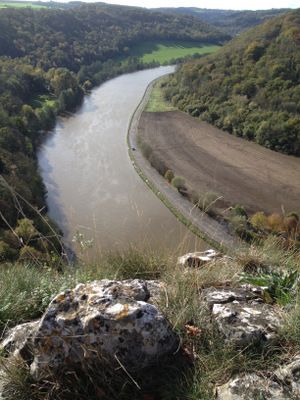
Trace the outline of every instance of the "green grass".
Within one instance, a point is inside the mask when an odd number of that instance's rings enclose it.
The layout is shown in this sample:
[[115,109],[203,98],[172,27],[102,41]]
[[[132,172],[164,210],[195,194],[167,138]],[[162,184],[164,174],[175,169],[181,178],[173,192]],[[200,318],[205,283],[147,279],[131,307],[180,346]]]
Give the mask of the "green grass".
[[[210,312],[201,295],[202,288],[212,286],[218,282],[230,280],[233,286],[239,281],[240,272],[245,270],[250,263],[258,265],[263,264],[270,267],[299,268],[299,253],[284,250],[277,239],[270,238],[262,246],[249,248],[245,254],[237,254],[230,260],[217,259],[206,267],[183,272],[181,267],[177,266],[173,255],[142,251],[132,248],[122,254],[111,254],[93,263],[80,264],[58,270],[54,268],[42,268],[27,264],[0,264],[0,318],[3,328],[6,324],[13,325],[39,316],[52,297],[66,288],[72,288],[78,283],[88,283],[96,279],[159,278],[165,285],[165,290],[154,302],[166,317],[181,341],[181,346],[177,352],[155,366],[154,370],[141,371],[132,377],[141,389],[137,388],[132,379],[127,376],[122,369],[112,369],[108,364],[101,368],[88,364],[83,366],[83,371],[55,376],[40,382],[33,381],[28,372],[26,365],[17,359],[10,363],[5,358],[0,356],[0,361],[6,372],[5,379],[8,383],[5,399],[34,400],[78,400],[83,398],[96,399],[118,399],[122,400],[151,398],[168,400],[181,399],[195,399],[210,400],[214,398],[213,394],[215,385],[221,385],[237,374],[272,371],[282,363],[287,362],[300,350],[300,337],[299,324],[300,318],[299,295],[292,299],[285,314],[285,322],[278,334],[277,340],[265,346],[251,345],[241,349],[226,343],[211,318]],[[185,325],[191,325],[199,330],[199,335],[190,335]]]
[[58,294],[68,288],[74,287],[79,283],[88,283],[94,280],[105,279],[119,280],[133,278],[137,278],[152,279],[160,277],[174,260],[170,254],[148,251],[146,247],[142,249],[136,249],[130,248],[122,254],[115,252],[95,261],[85,262],[78,263],[76,266],[70,267],[65,266],[58,269],[55,266],[56,260],[51,268],[48,264],[41,268],[41,264],[26,263],[22,262],[13,264],[5,263],[0,263],[0,338],[1,336],[1,331],[7,323],[10,327],[11,326],[40,317],[52,299]]
[[0,8],[14,7],[17,8],[31,7],[32,8],[48,8],[45,6],[37,5],[30,2],[0,2]]
[[[201,55],[214,52],[220,48],[220,46],[203,44],[203,42],[174,41],[163,41],[157,42],[151,41],[130,49],[128,56],[136,57],[143,60],[144,63],[151,63],[153,60],[160,63],[161,65],[169,63],[173,60],[197,53]],[[125,60],[125,57],[120,60],[122,61]]]
[[159,112],[157,111],[163,112],[175,110],[177,110],[178,109],[171,104],[171,103],[166,101],[165,98],[162,88],[162,87],[164,83],[164,79],[162,79],[153,87],[146,105],[144,109],[144,111],[151,112]]
[[45,94],[42,94],[34,96],[29,100],[28,105],[29,105],[34,109],[38,108],[42,109],[45,105],[53,106],[55,102],[54,96],[53,95]]

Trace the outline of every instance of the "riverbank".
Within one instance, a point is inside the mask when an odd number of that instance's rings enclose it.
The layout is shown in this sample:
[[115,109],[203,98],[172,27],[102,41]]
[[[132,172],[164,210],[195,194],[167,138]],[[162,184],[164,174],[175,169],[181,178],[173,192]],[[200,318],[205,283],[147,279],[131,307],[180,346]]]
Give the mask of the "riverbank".
[[81,108],[69,118],[59,120],[52,134],[39,150],[39,163],[48,192],[49,216],[60,223],[64,233],[64,243],[76,251],[77,247],[73,240],[77,230],[84,235],[85,240],[93,240],[93,247],[87,252],[91,258],[114,250],[122,251],[129,246],[143,248],[148,247],[156,251],[172,250],[180,254],[197,250],[204,251],[210,246],[194,235],[176,219],[155,195],[141,180],[133,169],[126,145],[127,128],[132,114],[150,82],[157,77],[173,71],[175,67],[167,66],[123,75],[106,82],[86,97]]
[[129,155],[133,162],[134,167],[142,178],[147,184],[173,213],[173,214],[198,235],[216,247],[228,249],[232,250],[239,246],[240,242],[228,232],[228,229],[216,221],[210,218],[188,201],[181,196],[180,194],[167,184],[163,177],[147,162],[141,153],[137,144],[137,136],[139,120],[147,101],[153,87],[161,77],[152,81],[148,86],[141,101],[134,112],[130,121],[127,134],[127,139]]

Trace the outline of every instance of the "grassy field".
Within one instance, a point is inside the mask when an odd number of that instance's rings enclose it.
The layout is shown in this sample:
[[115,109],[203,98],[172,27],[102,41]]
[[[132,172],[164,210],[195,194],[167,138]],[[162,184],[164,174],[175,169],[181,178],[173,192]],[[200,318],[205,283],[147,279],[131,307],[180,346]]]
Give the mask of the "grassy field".
[[144,111],[150,112],[154,112],[161,111],[161,112],[177,110],[171,103],[166,101],[162,89],[163,84],[164,86],[164,79],[162,79],[154,86],[152,90],[147,103],[145,107]]
[[46,94],[43,94],[32,97],[32,98],[28,103],[33,109],[40,108],[41,108],[46,105],[53,106],[55,101],[54,97],[51,95]]
[[220,48],[220,46],[203,44],[202,42],[174,41],[163,41],[159,42],[147,42],[141,45],[131,49],[128,55],[142,59],[146,63],[152,62],[153,60],[162,64],[169,63],[173,59],[184,57],[188,55],[212,53]]
[[25,7],[38,8],[47,8],[46,6],[36,5],[30,2],[0,2],[0,8],[14,7],[19,8]]

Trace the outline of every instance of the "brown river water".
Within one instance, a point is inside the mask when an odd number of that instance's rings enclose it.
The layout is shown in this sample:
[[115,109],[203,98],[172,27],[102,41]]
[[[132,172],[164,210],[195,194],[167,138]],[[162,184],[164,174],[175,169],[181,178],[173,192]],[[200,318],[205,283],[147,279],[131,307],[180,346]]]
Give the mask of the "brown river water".
[[94,239],[93,248],[89,250],[90,255],[95,256],[117,249],[122,251],[131,245],[140,249],[149,248],[153,250],[174,251],[179,254],[189,251],[201,251],[211,247],[186,229],[146,185],[135,171],[129,157],[126,142],[127,128],[132,114],[142,97],[148,84],[155,78],[174,71],[174,67],[168,66],[123,75],[106,82],[86,96],[80,109],[71,117],[58,119],[55,127],[41,147],[38,156],[41,172],[48,191],[47,201],[49,209],[49,216],[58,222],[64,233],[64,244],[76,251],[72,238],[78,230],[87,239]]

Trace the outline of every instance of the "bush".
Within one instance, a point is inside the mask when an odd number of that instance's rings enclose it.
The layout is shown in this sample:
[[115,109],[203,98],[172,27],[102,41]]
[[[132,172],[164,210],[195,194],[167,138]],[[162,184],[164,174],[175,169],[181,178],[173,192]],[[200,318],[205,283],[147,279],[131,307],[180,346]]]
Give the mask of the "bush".
[[283,231],[284,230],[284,226],[283,221],[279,214],[276,214],[276,213],[267,217],[268,227],[268,229],[272,232],[278,233]]
[[149,160],[153,151],[151,147],[148,143],[143,140],[141,140],[139,144],[140,146],[141,151],[144,157],[148,160]]
[[230,212],[230,214],[232,217],[237,216],[241,216],[246,218],[247,219],[248,219],[248,215],[244,207],[239,205],[236,205]]
[[298,223],[299,221],[299,217],[297,213],[295,212],[292,212],[288,213],[285,217],[285,218],[294,217],[297,221]]
[[171,182],[174,187],[178,190],[183,189],[185,184],[185,182],[184,178],[179,176],[175,176],[172,180]]
[[245,216],[241,215],[236,215],[231,219],[230,223],[230,227],[232,231],[232,233],[239,236],[241,238],[246,231],[247,225],[247,219]]
[[268,229],[268,222],[267,218],[264,213],[265,212],[257,212],[257,213],[253,215],[250,221],[250,222],[254,228],[259,229]]
[[190,201],[194,204],[198,206],[199,204],[200,195],[197,191],[193,190],[191,190],[189,195]]
[[289,236],[290,235],[295,235],[297,232],[298,228],[298,224],[297,219],[293,216],[289,217],[284,219],[284,225],[285,229]]
[[165,174],[165,178],[170,184],[173,178],[174,178],[174,174],[172,170],[168,169]]
[[0,262],[9,261],[7,260],[11,261],[16,260],[18,256],[18,252],[10,247],[8,244],[3,241],[0,241]]
[[220,198],[220,196],[216,193],[212,191],[209,191],[204,194],[204,195],[200,197],[199,202],[199,207],[205,212],[210,213],[208,214],[213,214],[215,213],[215,209],[218,203],[218,201]]
[[166,165],[165,164],[160,158],[157,153],[153,152],[152,151],[149,161],[152,167],[156,169],[162,176],[165,176],[167,169]]

